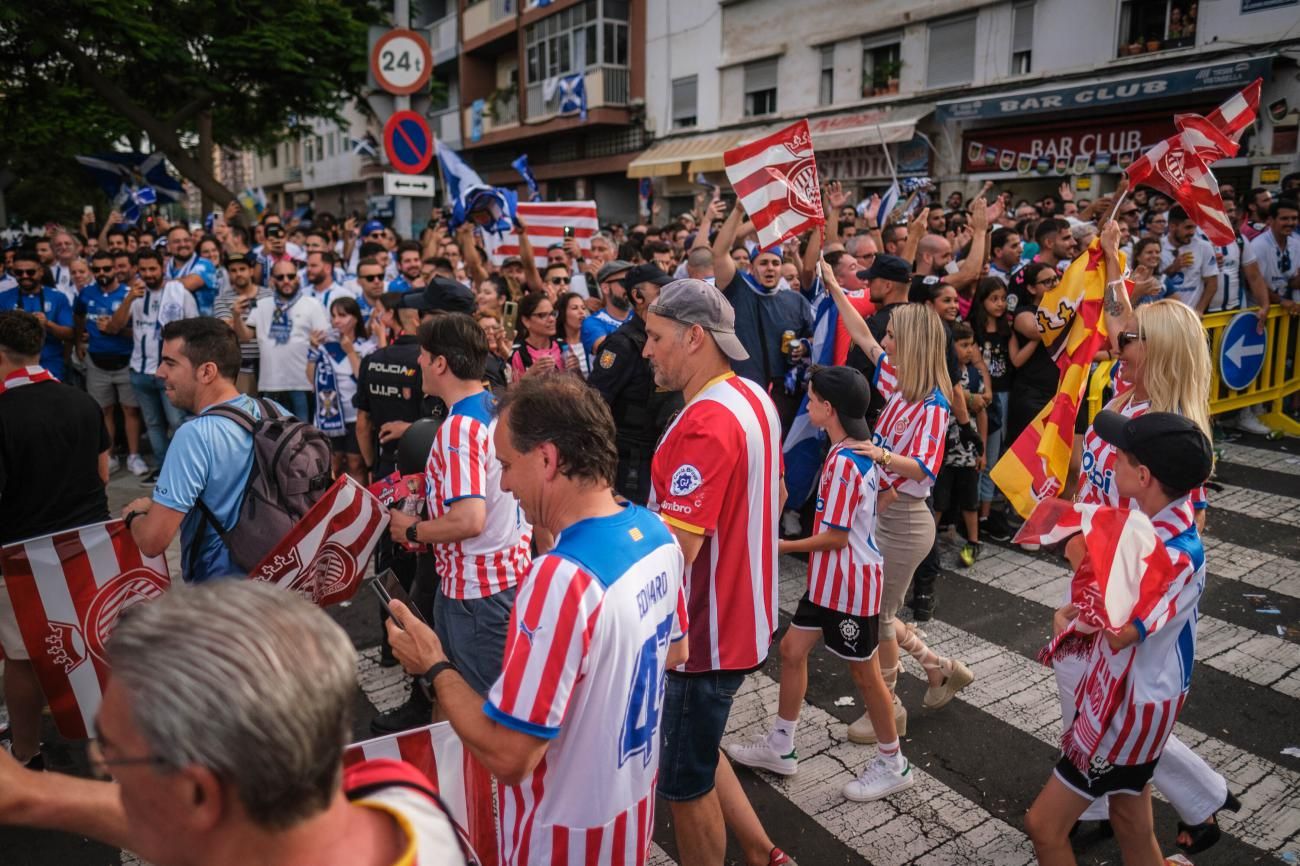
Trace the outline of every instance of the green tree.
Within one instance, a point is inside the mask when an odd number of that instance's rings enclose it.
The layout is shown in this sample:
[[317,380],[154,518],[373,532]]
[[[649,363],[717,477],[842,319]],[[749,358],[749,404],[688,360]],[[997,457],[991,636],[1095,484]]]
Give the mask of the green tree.
[[210,144],[261,149],[294,134],[298,118],[336,118],[340,107],[365,90],[367,27],[382,20],[383,9],[368,0],[55,0],[34,2],[0,3],[0,164],[25,182],[68,183],[58,176],[79,170],[70,157],[126,139],[138,142],[147,136],[149,148],[162,151],[178,171],[218,204],[227,204],[235,195],[212,176]]

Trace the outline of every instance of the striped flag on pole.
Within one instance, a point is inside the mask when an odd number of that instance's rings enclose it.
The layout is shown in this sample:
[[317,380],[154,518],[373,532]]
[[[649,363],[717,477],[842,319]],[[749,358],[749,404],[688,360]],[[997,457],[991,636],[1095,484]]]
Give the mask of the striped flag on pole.
[[765,137],[725,152],[724,157],[727,176],[757,232],[760,246],[771,247],[825,222],[815,159],[808,123],[806,119]]
[[398,760],[410,764],[424,775],[447,807],[462,837],[477,855],[482,866],[495,866],[499,862],[495,802],[496,782],[489,772],[466,750],[448,722],[439,723],[353,744],[345,751],[343,761],[345,768],[367,761],[381,759]]
[[[590,252],[592,236],[599,230],[597,206],[594,201],[569,201],[565,202],[518,202],[517,215],[526,228],[533,247],[535,262],[540,269],[546,267],[546,250],[550,245],[564,241],[564,227],[573,227],[573,235],[584,252]],[[520,255],[518,232],[512,227],[498,235],[484,233],[485,247],[493,263],[499,266],[507,256]]]
[[159,596],[171,584],[165,557],[144,557],[121,520],[113,520],[17,542],[0,549],[0,565],[24,643],[61,735],[69,739],[89,738],[108,676],[105,647],[121,613],[132,606]]
[[250,579],[263,581],[302,593],[323,607],[350,599],[355,593],[373,550],[389,522],[389,515],[378,499],[348,475],[344,474],[312,507],[281,541],[249,574]]
[[[1037,317],[1045,351],[1051,351],[1062,374],[1057,394],[1008,448],[989,474],[1019,514],[1027,517],[1041,500],[1058,495],[1064,485],[1073,445],[1074,426],[1092,360],[1107,336],[1102,307],[1107,276],[1098,239],[1094,239],[1089,249],[1072,262],[1057,287],[1046,293],[1039,303]],[[1120,270],[1124,269],[1124,255],[1120,252]]]
[[1194,114],[1175,114],[1175,125],[1179,130],[1186,131],[1198,121],[1206,122],[1229,142],[1230,148],[1221,148],[1222,155],[1205,154],[1198,147],[1198,153],[1209,162],[1222,158],[1230,158],[1236,155],[1240,139],[1246,129],[1253,124],[1257,116],[1263,78],[1257,78],[1253,83],[1229,99],[1204,118]]
[[[788,497],[785,508],[796,510],[801,508],[815,489],[819,477],[826,434],[811,424],[808,413],[808,398],[805,391],[782,448]],[[814,364],[825,366],[834,365],[834,346],[839,314],[833,299],[825,289],[819,273],[810,285],[812,305],[816,316],[811,344],[811,357]]]

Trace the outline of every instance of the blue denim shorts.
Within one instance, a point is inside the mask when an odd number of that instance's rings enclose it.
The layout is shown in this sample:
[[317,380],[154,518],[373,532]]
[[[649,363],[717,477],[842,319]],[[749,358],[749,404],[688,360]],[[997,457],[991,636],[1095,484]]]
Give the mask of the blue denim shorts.
[[513,587],[488,597],[475,599],[459,599],[446,597],[439,589],[434,601],[434,629],[449,659],[472,688],[485,697],[501,673],[505,643],[517,587]]
[[657,794],[669,801],[690,801],[703,796],[713,789],[721,742],[734,698],[744,679],[744,672],[724,671],[687,675],[669,671],[666,676],[665,692],[662,714],[660,766],[657,783]]

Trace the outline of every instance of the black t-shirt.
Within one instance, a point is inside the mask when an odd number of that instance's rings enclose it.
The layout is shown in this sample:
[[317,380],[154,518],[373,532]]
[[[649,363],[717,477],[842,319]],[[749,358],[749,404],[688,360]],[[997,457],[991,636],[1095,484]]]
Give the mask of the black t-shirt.
[[985,333],[980,335],[981,349],[985,363],[989,371],[991,381],[994,392],[1006,392],[1010,390],[1013,372],[1010,360],[1009,336],[997,333]]
[[402,335],[390,346],[375,351],[362,360],[354,404],[358,410],[369,414],[373,430],[374,443],[378,448],[378,463],[387,466],[395,464],[398,439],[379,445],[378,433],[383,424],[392,421],[413,422],[423,417],[444,417],[446,410],[440,400],[426,399],[422,390],[419,362],[420,347],[418,337],[411,335]]
[[592,361],[588,382],[609,403],[615,423],[616,437],[620,446],[637,445],[652,449],[673,415],[682,409],[681,392],[668,392],[656,387],[650,363],[641,356],[646,340],[645,322],[639,317],[633,316],[603,341]]
[[[1036,392],[1053,394],[1057,391],[1060,379],[1060,371],[1050,354],[1039,341],[1037,347],[1026,362],[1015,371],[1017,387],[1031,390]],[[1022,310],[1021,315],[1035,316],[1034,307],[1026,311]],[[1023,344],[1023,338],[1019,338]]]
[[[878,342],[884,338],[893,309],[902,305],[897,303],[879,306],[873,314],[865,320],[869,330]],[[845,361],[846,365],[858,369],[863,372],[869,383],[874,380],[875,365],[868,359],[864,351],[853,343]],[[871,392],[871,401],[866,416],[867,422],[873,426],[886,401],[872,385]]]
[[88,394],[58,381],[48,381],[11,389],[0,395],[0,545],[106,520],[110,518],[105,487],[99,473],[99,456],[111,446],[100,407]]

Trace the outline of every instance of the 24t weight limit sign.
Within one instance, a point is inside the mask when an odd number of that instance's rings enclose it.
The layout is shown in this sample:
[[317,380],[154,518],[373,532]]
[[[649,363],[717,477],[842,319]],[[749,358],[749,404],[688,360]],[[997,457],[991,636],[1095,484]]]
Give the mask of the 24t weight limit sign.
[[376,41],[371,51],[370,61],[371,71],[376,82],[385,90],[396,95],[408,95],[419,91],[428,83],[432,69],[432,57],[427,41],[417,32],[407,29],[395,29],[386,33]]

